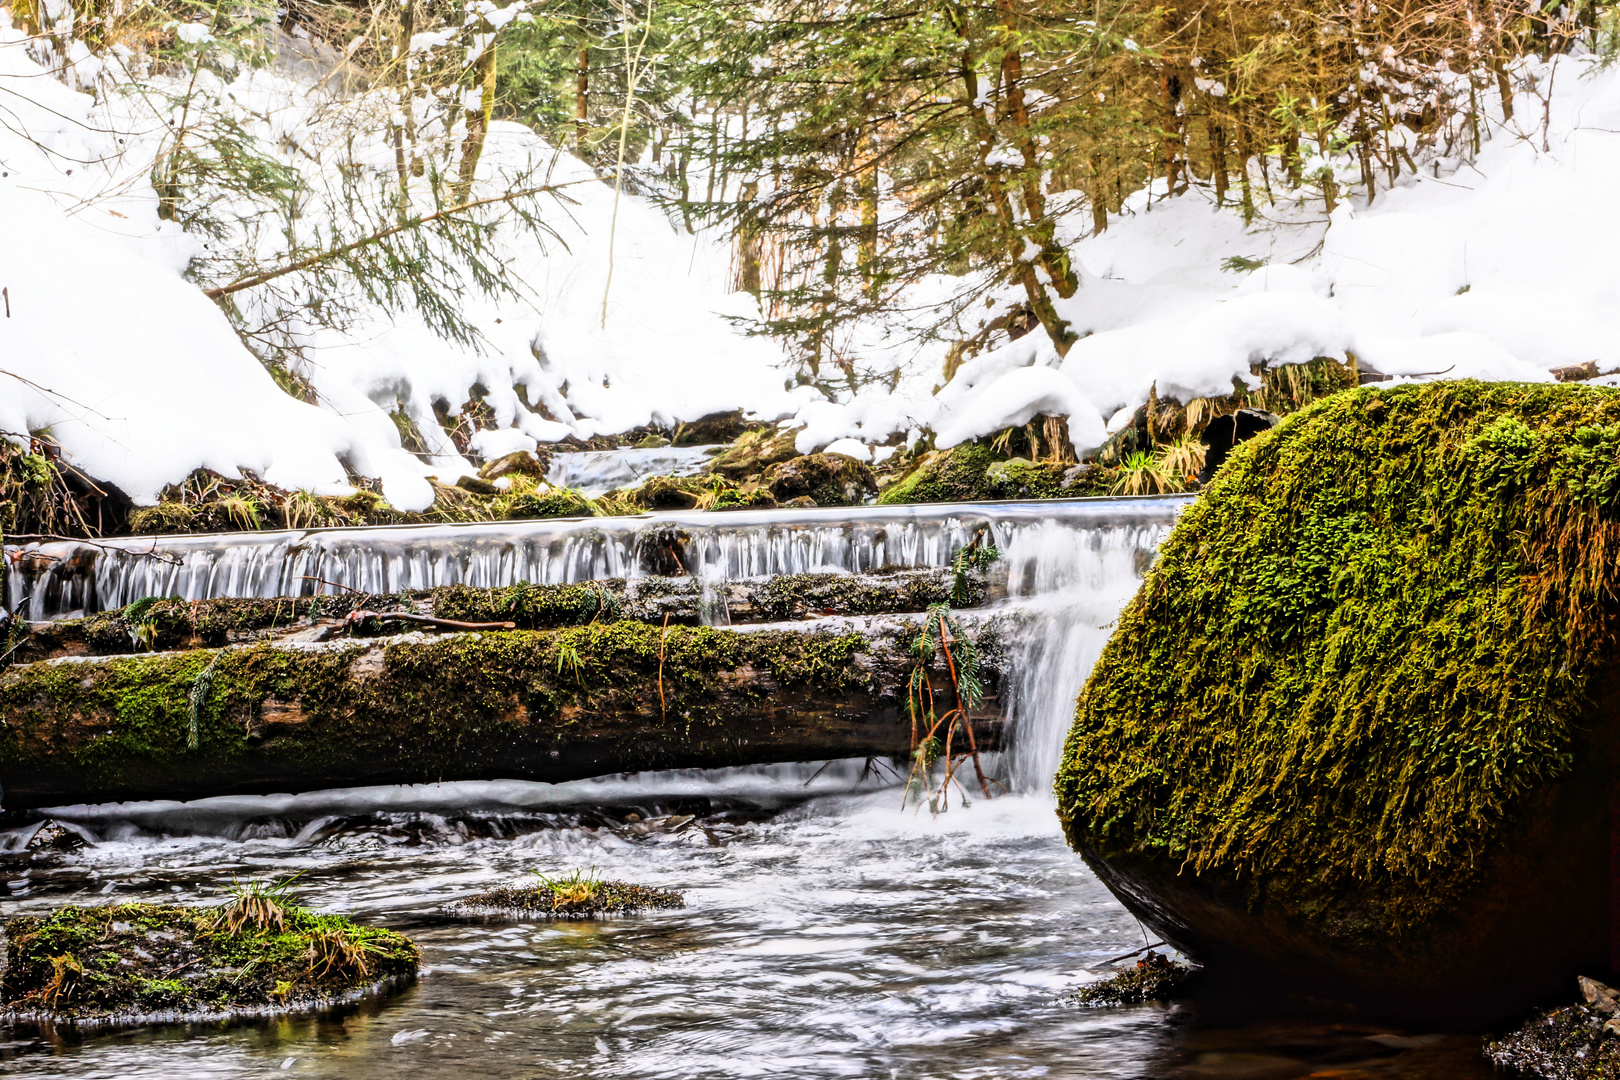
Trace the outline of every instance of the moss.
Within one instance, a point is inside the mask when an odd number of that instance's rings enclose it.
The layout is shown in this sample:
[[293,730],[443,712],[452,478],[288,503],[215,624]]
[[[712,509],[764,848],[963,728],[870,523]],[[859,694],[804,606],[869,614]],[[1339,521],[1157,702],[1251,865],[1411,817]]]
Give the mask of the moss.
[[1249,886],[1339,940],[1383,940],[1419,930],[1462,902],[1479,862],[1535,791],[1569,770],[1594,675],[1614,660],[1620,539],[1620,391],[1597,387],[1456,382],[1348,392],[1319,402],[1234,451],[1210,487],[1182,516],[1083,689],[1055,787],[1070,843],[1104,857],[1125,856]]
[[[722,725],[754,706],[752,683],[732,677],[740,670],[771,671],[780,689],[812,685],[826,694],[866,685],[852,658],[867,644],[861,633],[811,635],[781,631],[752,632],[615,621],[550,632],[522,631],[394,638],[379,646],[353,641],[314,649],[260,646],[25,665],[0,674],[0,760],[9,792],[94,788],[103,799],[217,788],[216,772],[317,782],[369,777],[411,782],[436,780],[452,769],[466,775],[506,775],[513,747],[563,747],[578,730],[601,752],[612,750],[616,730],[636,741],[636,754],[654,768],[661,752],[685,746],[693,725]],[[667,745],[651,746],[645,724],[665,730]]]
[[624,605],[625,582],[622,578],[581,584],[538,586],[523,582],[507,587],[482,589],[459,585],[433,589],[430,594],[432,611],[437,617],[466,622],[511,621],[526,629],[549,628],[587,623],[594,620],[612,621],[619,617]]
[[[936,604],[950,603],[967,608],[984,602],[988,581],[981,571],[964,572],[960,596],[955,588],[955,575],[947,568],[930,572],[906,574],[897,578],[884,575],[799,574],[778,576],[763,582],[753,591],[752,600],[767,620],[786,620],[827,613],[867,615],[925,611]],[[903,582],[900,588],[892,587],[895,580]]]
[[744,433],[724,451],[712,458],[705,468],[706,472],[736,481],[759,476],[770,466],[799,456],[794,444],[797,432],[762,429]]
[[418,953],[411,941],[392,931],[361,926],[340,915],[320,915],[298,907],[286,907],[284,924],[273,928],[244,927],[232,934],[216,909],[138,905],[64,907],[45,918],[21,917],[6,923],[7,964],[0,988],[0,1003],[10,1015],[82,1022],[126,1020],[155,1013],[203,1016],[264,1014],[268,1012],[318,1008],[381,983],[413,977],[418,968]]
[[1171,960],[1159,953],[1150,953],[1146,958],[1110,977],[1084,987],[1070,998],[1074,1004],[1090,1007],[1110,1007],[1156,1001],[1167,1001],[1184,994],[1195,972],[1190,965]]
[[313,618],[343,616],[355,609],[362,596],[354,594],[342,596],[320,596],[297,598],[218,598],[190,602],[177,598],[146,598],[118,610],[96,614],[77,621],[79,630],[90,652],[103,655],[204,646],[216,648],[253,631],[287,628]]
[[518,479],[509,490],[494,497],[490,505],[490,513],[497,519],[534,519],[593,516],[594,509],[590,500],[578,491],[566,488],[551,488]]
[[764,472],[763,482],[777,502],[784,503],[798,498],[809,497],[819,506],[842,506],[859,504],[869,495],[876,493],[877,485],[870,469],[859,460],[844,455],[819,453],[798,457],[772,466]]
[[988,446],[975,443],[966,443],[946,451],[933,451],[918,458],[913,469],[885,490],[877,500],[880,504],[894,504],[966,501],[996,498],[999,494],[986,475],[991,466],[1003,458]]
[[1073,466],[1067,464],[1030,461],[1026,458],[1014,458],[992,464],[985,470],[985,485],[995,498],[1010,499],[1033,499],[1056,498],[1072,494],[1062,486],[1066,470]]
[[496,913],[525,917],[573,920],[632,914],[645,910],[679,908],[685,906],[681,892],[654,888],[615,880],[586,880],[583,887],[575,889],[559,888],[545,883],[504,886],[465,898],[448,905],[452,912],[466,914]]

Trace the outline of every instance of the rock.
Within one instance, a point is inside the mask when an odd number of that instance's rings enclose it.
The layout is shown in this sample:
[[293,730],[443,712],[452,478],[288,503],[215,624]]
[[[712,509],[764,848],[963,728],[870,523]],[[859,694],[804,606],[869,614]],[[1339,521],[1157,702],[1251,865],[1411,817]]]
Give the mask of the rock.
[[686,510],[695,508],[702,497],[692,489],[698,485],[688,479],[663,476],[655,476],[649,478],[633,491],[626,493],[636,504],[652,510]]
[[987,478],[987,471],[1003,457],[983,444],[965,443],[948,450],[929,452],[916,459],[909,470],[884,490],[878,500],[882,504],[967,501],[997,498],[996,490]]
[[705,468],[706,472],[736,481],[760,475],[771,465],[786,461],[798,455],[795,445],[796,431],[757,430],[744,433],[732,444],[709,461]]
[[1059,488],[1065,495],[1099,495],[1106,494],[1113,480],[1110,470],[1095,462],[1086,462],[1071,466],[1064,471],[1059,482]]
[[1606,1016],[1613,1016],[1620,1008],[1620,997],[1613,989],[1602,983],[1584,976],[1578,976],[1578,985],[1589,1007]]
[[1141,1003],[1148,1001],[1167,1001],[1184,993],[1196,969],[1187,964],[1175,961],[1157,952],[1151,952],[1134,965],[1110,977],[1086,986],[1070,997],[1072,1003],[1088,1007],[1107,1007]]
[[8,1018],[74,1023],[211,1020],[323,1009],[353,998],[357,992],[374,992],[409,982],[418,970],[418,953],[413,943],[395,932],[357,925],[343,916],[314,913],[289,902],[284,892],[249,887],[223,908],[135,905],[64,907],[44,917],[16,917],[5,924],[6,964],[0,1003]]
[[464,490],[476,494],[492,496],[500,493],[502,489],[494,483],[477,477],[463,476],[457,479],[455,486]]
[[76,851],[86,846],[86,841],[78,834],[66,828],[54,820],[48,819],[41,823],[25,845],[25,850],[32,852],[53,852],[64,853]]
[[1586,385],[1452,381],[1350,390],[1324,399],[1246,444],[1178,519],[1082,688],[1054,788],[1069,843],[1150,931],[1223,976],[1282,985],[1418,1023],[1490,1025],[1520,1014],[1585,971],[1609,969],[1614,928],[1610,812],[1615,741],[1620,738],[1620,567],[1606,548],[1620,486],[1620,389]]
[[510,917],[574,920],[633,914],[652,909],[671,909],[684,907],[683,894],[678,891],[653,888],[615,880],[602,880],[581,872],[556,878],[539,877],[539,882],[500,887],[453,902],[445,907],[450,913],[458,915],[504,915]]
[[808,495],[803,495],[789,500],[781,505],[787,508],[807,508],[814,507],[818,505],[815,499]]
[[985,480],[991,494],[996,498],[1009,499],[1034,499],[1058,497],[1063,494],[1062,479],[1066,472],[1065,466],[1054,463],[1039,463],[1026,458],[1012,458],[994,463],[985,471]]
[[519,475],[532,477],[538,480],[543,480],[545,475],[545,463],[535,454],[524,451],[515,451],[485,464],[479,471],[479,477],[484,480],[491,481],[510,475]]
[[764,473],[764,482],[778,503],[806,496],[812,498],[818,506],[859,505],[867,495],[876,494],[877,485],[869,466],[845,455],[821,453],[798,457],[772,466]]
[[726,443],[737,440],[748,432],[749,425],[740,409],[725,412],[711,413],[692,421],[678,424],[672,438],[674,445],[689,446]]

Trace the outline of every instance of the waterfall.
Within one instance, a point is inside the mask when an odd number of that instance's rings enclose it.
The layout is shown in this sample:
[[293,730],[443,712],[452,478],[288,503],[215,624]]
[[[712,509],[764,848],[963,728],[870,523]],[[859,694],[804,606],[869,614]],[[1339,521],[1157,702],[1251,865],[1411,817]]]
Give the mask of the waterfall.
[[1038,790],[1050,784],[1080,686],[1185,500],[1185,496],[654,514],[628,517],[357,528],[117,539],[101,542],[35,542],[6,546],[8,604],[36,621],[117,608],[149,595],[186,598],[299,596],[348,590],[377,594],[455,584],[492,587],[523,581],[547,584],[686,572],[710,585],[732,579],[816,572],[857,573],[892,567],[944,567],[975,538],[998,547],[1009,585],[1002,609],[1015,615],[1003,688],[1012,724],[1011,774],[1017,788]]

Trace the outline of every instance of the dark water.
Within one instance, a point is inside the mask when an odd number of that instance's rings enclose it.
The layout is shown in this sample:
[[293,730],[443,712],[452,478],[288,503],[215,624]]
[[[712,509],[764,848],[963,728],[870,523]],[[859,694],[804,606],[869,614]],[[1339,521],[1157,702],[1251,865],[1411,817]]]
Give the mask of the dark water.
[[[1374,1027],[1260,1019],[1212,1021],[1198,1005],[1079,1009],[1064,996],[1108,970],[1102,961],[1144,944],[1143,931],[1062,843],[1049,800],[1019,795],[938,816],[899,811],[896,789],[845,791],[784,808],[783,799],[803,792],[800,775],[780,772],[730,782],[731,795],[705,802],[619,791],[617,805],[594,812],[535,805],[517,786],[460,785],[427,801],[483,804],[476,810],[402,810],[399,793],[359,793],[316,804],[231,801],[236,818],[169,814],[87,823],[98,843],[60,864],[13,867],[0,902],[5,917],[63,904],[137,900],[216,904],[231,879],[299,873],[304,902],[402,929],[419,942],[425,963],[420,982],[396,996],[326,1019],[297,1018],[239,1027],[143,1028],[77,1037],[22,1031],[4,1034],[0,1071],[16,1077],[134,1078],[299,1076],[367,1080],[407,1078],[1076,1077],[1491,1077],[1476,1039]],[[439,913],[445,901],[529,874],[594,867],[605,876],[686,890],[686,909],[601,923],[561,925],[457,921]],[[624,824],[632,808],[646,815],[709,807],[697,820]]]

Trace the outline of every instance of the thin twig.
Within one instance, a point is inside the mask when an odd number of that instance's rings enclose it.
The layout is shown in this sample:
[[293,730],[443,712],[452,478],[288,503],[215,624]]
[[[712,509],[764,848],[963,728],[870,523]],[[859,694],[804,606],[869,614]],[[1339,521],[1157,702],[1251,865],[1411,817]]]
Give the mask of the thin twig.
[[661,714],[661,720],[667,721],[667,710],[664,691],[663,676],[665,653],[665,644],[667,640],[669,613],[666,612],[664,620],[660,643],[658,677],[658,686]]

